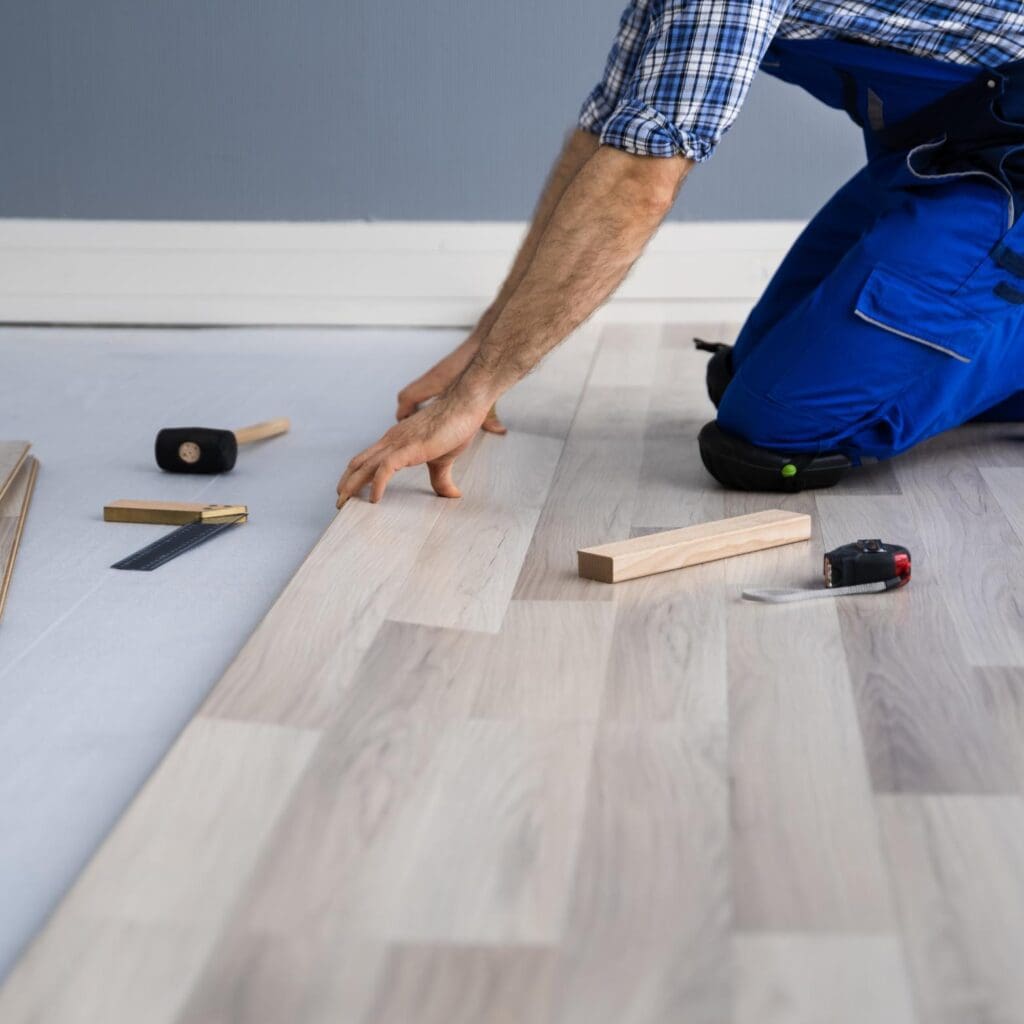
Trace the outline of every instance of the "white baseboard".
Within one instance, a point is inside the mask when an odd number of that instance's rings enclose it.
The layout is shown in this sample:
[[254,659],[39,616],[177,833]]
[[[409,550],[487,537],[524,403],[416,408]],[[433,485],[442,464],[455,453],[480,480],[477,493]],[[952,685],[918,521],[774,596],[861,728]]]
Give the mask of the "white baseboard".
[[[0,219],[0,323],[223,325],[389,325],[462,326],[473,323],[499,286],[524,229],[523,224],[416,222],[277,223],[151,222]],[[797,221],[671,223],[664,226],[601,317],[612,320],[740,319],[745,316],[803,225]]]

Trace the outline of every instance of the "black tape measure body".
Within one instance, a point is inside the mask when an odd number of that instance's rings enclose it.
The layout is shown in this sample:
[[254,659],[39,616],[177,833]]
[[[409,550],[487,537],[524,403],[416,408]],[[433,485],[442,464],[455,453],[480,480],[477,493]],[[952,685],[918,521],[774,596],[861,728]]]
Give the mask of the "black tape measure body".
[[839,547],[824,554],[824,576],[826,588],[836,588],[874,583],[891,582],[891,588],[905,585],[911,579],[911,558],[909,550],[905,547],[884,542],[878,539],[859,540]]

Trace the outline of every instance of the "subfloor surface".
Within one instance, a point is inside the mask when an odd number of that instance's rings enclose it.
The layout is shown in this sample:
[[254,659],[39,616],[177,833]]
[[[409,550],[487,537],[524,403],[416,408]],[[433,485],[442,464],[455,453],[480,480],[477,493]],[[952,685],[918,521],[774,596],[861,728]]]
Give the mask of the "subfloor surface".
[[[0,978],[72,881],[279,593],[334,514],[333,488],[349,456],[388,427],[396,391],[459,340],[457,332],[353,330],[177,330],[0,328],[0,440],[29,439],[42,466],[0,631]],[[114,572],[107,566],[172,529],[168,527],[103,523],[102,505],[119,497],[249,504],[250,522],[151,574]],[[160,472],[153,459],[154,436],[161,426],[238,427],[278,415],[292,416],[292,434],[242,450],[233,473],[222,477],[176,476]]]
[[[707,326],[589,330],[569,341],[502,403],[511,434],[480,439],[461,462],[462,501],[435,501],[420,470],[399,475],[381,506],[351,503],[337,518],[94,858],[0,993],[2,1022],[343,1022],[347,1024],[669,1024],[925,1024],[1024,1020],[1024,604],[1024,426],[969,426],[855,476],[832,491],[785,497],[724,493],[701,470],[696,431],[712,416],[691,334],[728,339],[729,329]],[[577,547],[770,507],[807,511],[815,521],[812,542],[612,586],[577,578]],[[743,585],[815,585],[824,549],[873,535],[910,547],[914,581],[898,593],[767,607],[739,600]],[[161,644],[151,622],[146,672],[163,671],[187,646],[187,629]],[[92,621],[88,636],[64,634],[70,648],[122,644],[133,632]],[[308,476],[293,484],[291,514],[325,519]],[[88,765],[68,786],[103,787]],[[145,704],[143,671],[122,698]],[[182,684],[200,691],[195,665],[182,664]],[[255,615],[230,624],[235,649]],[[217,498],[247,500],[245,489],[217,487]],[[99,563],[125,546],[105,541]],[[157,590],[135,591],[143,611]]]

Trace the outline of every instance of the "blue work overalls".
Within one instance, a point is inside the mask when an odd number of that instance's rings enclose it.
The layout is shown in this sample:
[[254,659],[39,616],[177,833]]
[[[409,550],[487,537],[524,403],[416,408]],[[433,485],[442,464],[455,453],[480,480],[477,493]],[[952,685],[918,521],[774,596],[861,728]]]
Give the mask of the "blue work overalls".
[[840,451],[857,463],[862,457],[888,458],[929,437],[977,417],[1024,419],[1024,332],[1024,108],[1024,61],[991,71],[920,58],[889,50],[835,40],[775,41],[761,65],[770,74],[800,85],[828,104],[847,111],[864,127],[868,164],[838,191],[801,234],[743,327],[732,354],[733,376],[719,405],[718,422],[723,429],[763,448],[804,452]]

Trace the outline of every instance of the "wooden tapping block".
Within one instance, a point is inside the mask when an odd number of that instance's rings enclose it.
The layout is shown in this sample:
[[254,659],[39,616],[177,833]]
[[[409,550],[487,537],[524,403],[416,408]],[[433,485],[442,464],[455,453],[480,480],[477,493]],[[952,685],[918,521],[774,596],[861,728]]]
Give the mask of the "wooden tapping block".
[[0,618],[2,618],[13,573],[15,563],[38,473],[39,463],[35,458],[28,457],[0,500]]
[[30,446],[29,442],[19,441],[0,441],[0,500],[2,500],[5,492],[11,484],[27,457]]
[[104,506],[104,520],[110,522],[122,522],[156,524],[179,525],[195,522],[214,522],[247,516],[247,505],[235,505],[197,504],[172,502],[130,500],[122,499]]
[[579,576],[605,583],[613,583],[805,540],[811,537],[811,517],[806,514],[775,510],[769,510],[578,550]]

